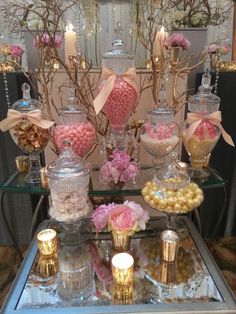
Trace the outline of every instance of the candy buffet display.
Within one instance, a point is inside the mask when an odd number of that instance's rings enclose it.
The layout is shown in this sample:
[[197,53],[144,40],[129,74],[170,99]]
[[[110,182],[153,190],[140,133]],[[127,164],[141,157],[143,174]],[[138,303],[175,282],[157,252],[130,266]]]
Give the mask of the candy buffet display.
[[39,172],[41,167],[40,162],[39,154],[43,151],[49,141],[50,133],[49,129],[55,123],[48,120],[43,119],[41,109],[41,105],[37,99],[31,99],[30,90],[29,84],[25,83],[22,86],[23,98],[17,101],[12,105],[11,109],[8,110],[8,114],[6,119],[0,122],[0,129],[3,131],[9,130],[12,137],[14,141],[24,153],[28,154],[30,158],[30,169],[28,174],[26,178],[26,182],[33,185],[40,183],[40,174]]
[[182,131],[183,141],[184,145],[190,157],[191,166],[190,171],[191,177],[200,178],[208,177],[209,173],[204,167],[207,158],[214,148],[220,137],[221,133],[222,133],[224,140],[230,145],[235,146],[230,136],[226,133],[221,124],[221,114],[218,110],[220,105],[220,98],[217,96],[211,93],[212,88],[211,84],[211,76],[207,71],[202,78],[202,83],[197,94],[189,97],[188,108],[189,112]]
[[68,143],[64,150],[54,162],[47,167],[47,174],[49,178],[49,186],[52,203],[49,211],[49,215],[56,220],[61,222],[70,223],[76,222],[79,218],[84,217],[88,214],[89,210],[88,196],[89,172],[89,168],[87,163],[77,157]]
[[73,88],[70,88],[70,95],[67,106],[60,110],[60,123],[54,128],[53,133],[53,138],[57,148],[60,153],[65,146],[65,141],[69,141],[73,150],[78,157],[84,157],[92,149],[95,144],[96,140],[96,131],[93,126],[86,118],[86,112],[82,108],[77,105],[77,100],[74,95],[75,93]]
[[94,106],[97,115],[101,110],[105,113],[110,123],[110,131],[114,136],[120,137],[120,142],[117,143],[117,148],[122,148],[122,144],[124,140],[125,124],[133,111],[138,100],[139,94],[138,88],[135,82],[136,77],[136,73],[134,65],[134,56],[129,54],[125,49],[125,44],[122,37],[122,30],[120,22],[118,22],[115,32],[115,38],[112,44],[112,50],[108,51],[103,57],[102,62],[102,67],[101,82],[98,89],[98,94],[94,101]]

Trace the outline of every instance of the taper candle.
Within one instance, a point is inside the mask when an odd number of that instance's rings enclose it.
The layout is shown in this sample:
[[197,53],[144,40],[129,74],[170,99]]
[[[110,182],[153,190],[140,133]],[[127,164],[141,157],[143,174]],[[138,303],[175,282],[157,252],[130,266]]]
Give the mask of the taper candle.
[[76,32],[73,31],[73,26],[74,25],[70,24],[66,27],[66,31],[64,35],[65,39],[64,41],[65,43],[65,47],[64,45],[65,51],[65,63],[69,65],[69,56],[76,56]]

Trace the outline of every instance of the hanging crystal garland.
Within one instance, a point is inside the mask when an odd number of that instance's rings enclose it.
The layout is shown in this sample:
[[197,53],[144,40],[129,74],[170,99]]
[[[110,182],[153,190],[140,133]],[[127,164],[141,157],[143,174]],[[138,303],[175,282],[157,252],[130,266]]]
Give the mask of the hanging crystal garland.
[[4,86],[6,101],[8,109],[12,108],[11,107],[10,99],[9,95],[9,91],[7,77],[6,72],[3,72],[3,78]]
[[214,94],[217,94],[218,90],[219,73],[220,65],[221,54],[219,50],[216,55],[216,72],[215,77],[214,90]]
[[77,55],[80,56],[81,54],[81,47],[80,42],[81,36],[80,32],[81,28],[80,22],[81,24],[81,10],[80,5],[77,5],[76,23],[76,47]]

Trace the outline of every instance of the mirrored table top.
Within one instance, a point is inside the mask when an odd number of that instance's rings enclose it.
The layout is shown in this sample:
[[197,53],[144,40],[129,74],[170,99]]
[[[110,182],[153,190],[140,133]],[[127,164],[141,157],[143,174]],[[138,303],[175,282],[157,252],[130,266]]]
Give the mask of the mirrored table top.
[[[93,264],[93,274],[89,296],[72,301],[64,298],[59,292],[59,284],[60,273],[46,280],[42,280],[38,272],[38,255],[36,239],[33,241],[15,284],[6,302],[2,313],[31,313],[35,311],[39,313],[51,313],[52,309],[58,313],[160,313],[213,313],[218,309],[217,313],[235,313],[236,305],[234,298],[198,233],[188,218],[180,216],[177,220],[178,231],[182,235],[176,263],[164,263],[160,258],[160,248],[159,244],[160,232],[166,228],[166,222],[164,218],[152,218],[148,224],[147,230],[136,233],[132,236],[130,252],[134,258],[134,276],[132,297],[127,300],[114,298],[114,287],[112,282],[105,279],[111,277],[111,269],[110,260],[113,253],[110,232],[96,234],[93,229],[84,243],[91,253]],[[47,224],[41,225],[42,229],[48,227],[59,228],[49,221]],[[73,256],[67,258],[73,259]]]

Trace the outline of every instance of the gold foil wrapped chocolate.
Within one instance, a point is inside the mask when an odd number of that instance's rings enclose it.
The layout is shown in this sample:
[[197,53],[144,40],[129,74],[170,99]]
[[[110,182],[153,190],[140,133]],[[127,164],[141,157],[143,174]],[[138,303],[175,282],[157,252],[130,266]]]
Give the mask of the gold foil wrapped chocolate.
[[25,153],[29,154],[39,152],[43,150],[46,146],[48,142],[50,134],[49,129],[45,129],[35,125],[28,121],[29,120],[24,119],[13,128],[10,131],[11,135],[15,142]]

